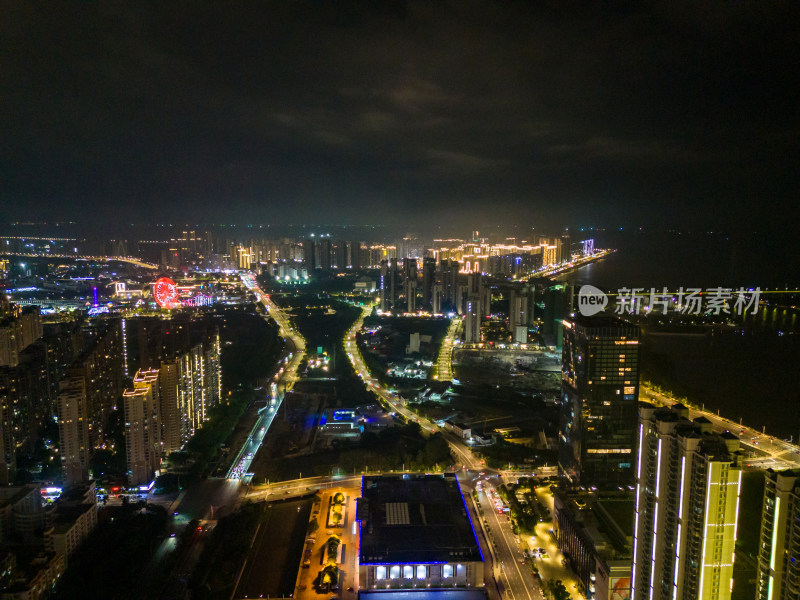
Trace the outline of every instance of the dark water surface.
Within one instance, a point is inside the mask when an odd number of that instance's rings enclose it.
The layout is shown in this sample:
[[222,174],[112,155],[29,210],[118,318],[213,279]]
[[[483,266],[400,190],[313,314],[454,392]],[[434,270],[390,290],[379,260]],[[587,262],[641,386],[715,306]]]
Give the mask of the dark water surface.
[[[797,440],[800,435],[800,319],[789,295],[765,295],[772,305],[757,316],[761,326],[745,332],[698,335],[644,334],[642,368],[644,376],[725,416],[782,437]],[[800,290],[800,253],[795,248],[797,236],[757,234],[733,236],[698,234],[623,234],[598,236],[597,247],[616,247],[619,252],[560,278],[579,285],[589,283],[610,292],[622,287],[660,288],[697,287],[754,287]]]

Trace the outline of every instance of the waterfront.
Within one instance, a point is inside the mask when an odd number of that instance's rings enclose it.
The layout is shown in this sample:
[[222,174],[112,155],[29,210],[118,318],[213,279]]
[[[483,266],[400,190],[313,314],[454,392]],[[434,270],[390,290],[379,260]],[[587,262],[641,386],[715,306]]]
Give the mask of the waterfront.
[[[732,419],[783,438],[797,440],[800,435],[800,417],[796,408],[800,405],[800,334],[796,309],[792,308],[793,297],[786,294],[764,294],[770,307],[763,307],[746,328],[698,329],[692,334],[656,332],[645,326],[643,336],[642,372],[644,378]],[[742,245],[723,236],[617,236],[610,241],[619,244],[619,252],[557,278],[577,285],[591,284],[606,290],[615,290],[621,287],[659,288],[734,286],[799,288],[789,277],[800,278],[800,272],[784,268],[754,272],[752,266],[760,261],[759,252],[784,253],[780,240],[773,240],[770,248],[752,249],[751,255],[741,252]],[[787,251],[787,261],[797,260]]]

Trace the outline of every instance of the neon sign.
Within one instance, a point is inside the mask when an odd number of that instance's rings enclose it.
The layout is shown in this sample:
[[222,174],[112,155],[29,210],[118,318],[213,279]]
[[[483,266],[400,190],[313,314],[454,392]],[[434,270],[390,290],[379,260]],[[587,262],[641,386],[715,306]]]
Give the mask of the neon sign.
[[183,300],[182,303],[185,306],[193,307],[206,306],[212,306],[214,303],[214,298],[210,296],[199,294],[199,295]]
[[172,308],[178,304],[178,291],[175,282],[171,279],[167,277],[161,277],[155,282],[154,289],[154,293],[155,299],[161,308]]

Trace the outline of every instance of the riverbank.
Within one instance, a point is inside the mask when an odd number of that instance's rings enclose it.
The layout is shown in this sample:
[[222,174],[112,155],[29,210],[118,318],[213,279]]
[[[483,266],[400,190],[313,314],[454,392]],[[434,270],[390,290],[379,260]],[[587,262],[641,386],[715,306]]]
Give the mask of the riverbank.
[[605,250],[599,250],[590,256],[582,258],[550,268],[539,271],[531,275],[530,280],[546,277],[562,276],[567,275],[577,270],[607,257],[617,252],[617,249],[607,249]]

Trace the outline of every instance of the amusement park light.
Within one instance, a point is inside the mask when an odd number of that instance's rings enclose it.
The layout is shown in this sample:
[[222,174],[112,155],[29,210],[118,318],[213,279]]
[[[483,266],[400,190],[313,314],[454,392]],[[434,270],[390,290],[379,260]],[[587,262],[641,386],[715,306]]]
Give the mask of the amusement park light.
[[171,308],[177,304],[178,296],[178,291],[175,282],[171,279],[167,277],[161,277],[155,282],[154,289],[154,294],[156,301],[161,308]]

